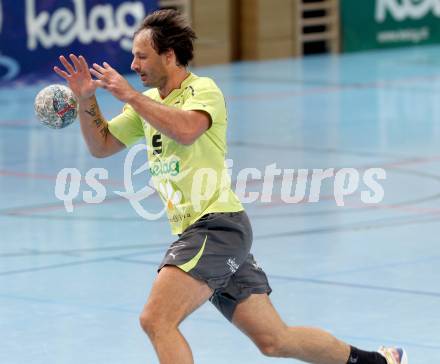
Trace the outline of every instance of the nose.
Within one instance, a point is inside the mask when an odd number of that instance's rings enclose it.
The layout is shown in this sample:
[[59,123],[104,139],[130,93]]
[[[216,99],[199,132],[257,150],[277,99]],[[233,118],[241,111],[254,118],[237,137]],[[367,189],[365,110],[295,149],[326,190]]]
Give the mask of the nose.
[[134,58],[131,64],[131,70],[136,71],[134,72],[138,72],[139,68],[139,67],[136,61],[135,62]]

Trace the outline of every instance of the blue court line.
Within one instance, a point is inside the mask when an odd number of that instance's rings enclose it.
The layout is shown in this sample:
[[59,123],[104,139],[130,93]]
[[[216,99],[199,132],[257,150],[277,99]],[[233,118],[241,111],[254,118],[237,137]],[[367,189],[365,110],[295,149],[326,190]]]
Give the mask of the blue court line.
[[[119,258],[114,258],[113,260],[120,262],[124,262],[143,265],[148,265],[159,266],[160,262],[161,261],[152,261],[135,259]],[[163,252],[165,255],[165,250]]]
[[[424,295],[428,294],[431,296],[440,297],[440,293],[418,291],[398,289],[387,287],[381,287],[365,285],[351,284],[303,278],[269,275],[269,279],[275,279],[289,281],[312,283],[341,286],[353,288],[359,288],[377,290],[388,292]],[[109,306],[78,304],[68,302],[57,301],[52,299],[43,299],[26,296],[8,295],[0,294],[0,297],[4,299],[10,299],[58,305],[64,305],[82,308],[112,311],[131,314],[139,314],[139,310],[125,308],[120,305],[116,306]],[[366,337],[360,337],[344,335],[337,336],[355,340],[360,340],[369,341],[381,344],[386,343],[394,343],[402,345],[438,350],[440,347],[432,345],[422,344],[409,341],[404,342],[400,340],[381,339]],[[146,252],[138,252],[114,258],[110,257],[99,260],[110,260],[147,265],[157,265],[159,262],[141,261],[142,260],[126,259],[125,257],[142,254]],[[223,320],[217,319],[196,319],[217,324],[223,323]],[[191,316],[187,319],[191,320]],[[160,252],[164,251],[161,248]]]
[[[302,282],[322,285],[326,285],[343,287],[361,289],[380,291],[391,293],[396,293],[413,295],[435,297],[440,297],[440,292],[434,292],[395,288],[391,287],[349,283],[340,282],[301,277],[294,277],[275,275],[267,275],[271,279],[292,282]],[[109,261],[118,261],[135,264],[152,265],[158,265],[160,262],[124,259],[126,257],[152,253],[161,253],[165,251],[162,249],[148,252],[143,251],[125,255],[85,260],[78,262],[72,262],[39,267],[4,272],[0,272],[0,276],[5,276],[38,271],[61,268],[72,266]]]
[[[306,278],[308,279],[315,279],[324,278],[335,275],[354,273],[366,272],[379,269],[393,268],[408,265],[431,262],[440,260],[440,257],[429,257],[424,258],[400,262],[396,262],[388,264],[379,264],[361,268],[342,271],[324,273],[317,275],[313,275]],[[156,265],[160,264],[159,260],[158,262],[154,261],[138,259],[126,258],[114,258],[118,261],[130,263]]]
[[[324,280],[312,278],[304,277],[296,277],[276,275],[267,274],[268,278],[276,280],[291,282],[299,282],[316,284],[323,285],[337,286],[349,288],[364,289],[368,290],[383,291],[389,293],[394,293],[414,295],[423,296],[436,297],[440,297],[440,292],[421,291],[417,290],[404,289],[382,286],[378,286],[361,284],[347,283],[335,281]],[[159,262],[136,259],[115,258],[114,260],[117,261],[135,264],[148,265],[153,265],[157,266],[161,263]]]
[[156,251],[149,251],[147,252],[143,251],[139,251],[134,253],[123,255],[98,258],[84,260],[73,262],[62,263],[43,266],[14,270],[0,272],[0,276],[7,276],[26,273],[49,270],[68,267],[88,264],[99,263],[113,260],[116,258],[135,256],[145,254],[153,254],[165,251],[163,248]]
[[367,266],[359,268],[350,269],[319,274],[310,276],[311,279],[324,278],[337,275],[344,275],[371,271],[375,271],[379,269],[393,268],[417,264],[422,263],[427,263],[434,262],[440,260],[440,256],[436,256],[432,257],[425,257],[417,259],[411,260],[407,260],[398,262],[381,264]]
[[[440,215],[438,218],[422,220],[413,220],[413,219],[424,215],[411,216],[409,221],[397,222],[386,224],[374,224],[375,221],[369,222],[362,224],[361,223],[351,224],[344,227],[330,227],[315,229],[292,231],[274,234],[270,234],[255,236],[253,240],[260,240],[270,238],[289,237],[308,234],[336,232],[351,230],[358,230],[380,228],[405,224],[406,225],[419,223],[434,222],[440,221]],[[149,252],[141,251],[139,252],[126,255],[92,259],[66,263],[57,264],[45,266],[1,272],[0,271],[0,276],[5,276],[44,270],[62,268],[69,266],[71,266],[108,261],[119,258],[135,256],[139,254],[154,253],[150,251]],[[400,218],[392,218],[391,221],[400,220]],[[156,252],[162,252],[165,250],[161,249]],[[385,221],[383,220],[375,220],[378,221]]]
[[[53,305],[84,309],[115,312],[132,315],[140,315],[141,306],[137,309],[133,309],[125,308],[121,305],[108,306],[104,305],[95,305],[79,303],[74,303],[70,301],[63,301],[51,299],[46,299],[27,296],[23,296],[4,294],[0,294],[0,299],[29,302]],[[362,341],[368,341],[380,345],[384,344],[401,345],[407,347],[416,347],[433,350],[440,350],[440,346],[419,343],[411,341],[404,341],[399,339],[356,336],[351,335],[338,332],[333,332],[331,333],[347,342]],[[189,321],[193,320],[223,325],[225,321],[222,316],[218,313],[218,319],[202,318],[191,315],[184,321]]]
[[[101,311],[116,312],[122,314],[135,315],[139,315],[141,311],[141,306],[137,309],[133,309],[125,308],[120,305],[111,306],[101,305],[95,305],[79,303],[73,303],[70,301],[62,301],[50,299],[45,299],[26,296],[21,296],[4,294],[0,294],[1,299],[36,303],[70,307],[75,308]],[[440,346],[432,345],[397,339],[387,338],[382,338],[363,336],[355,336],[338,332],[332,332],[332,334],[347,342],[364,341],[371,342],[378,345],[389,344],[397,346],[411,347],[432,350],[440,350]],[[184,321],[192,321],[224,325],[225,319],[218,313],[216,318],[199,317],[191,315]]]
[[316,234],[341,232],[365,230],[381,229],[391,227],[406,225],[404,226],[425,223],[433,223],[440,222],[440,214],[436,217],[432,217],[432,214],[417,214],[419,215],[414,215],[399,217],[395,217],[384,219],[380,219],[360,222],[338,226],[329,226],[312,229],[295,230],[276,233],[259,235],[254,237],[254,240],[261,240],[273,238],[286,238],[303,235]]
[[4,294],[0,293],[0,298],[6,300],[11,300],[29,302],[47,304],[54,305],[71,307],[88,309],[92,309],[110,311],[115,311],[123,313],[135,314],[139,314],[141,310],[136,310],[124,308],[120,305],[109,306],[103,305],[95,305],[79,303],[74,303],[70,301],[64,301],[46,298],[39,298],[27,296],[23,296],[8,294]]
[[[58,300],[45,298],[40,298],[28,296],[24,296],[11,294],[6,294],[0,293],[0,299],[6,300],[10,300],[28,302],[51,305],[69,307],[73,308],[95,310],[100,311],[104,311],[115,312],[132,315],[140,315],[142,308],[142,304],[139,305],[139,308],[133,309],[127,308],[120,304],[118,305],[103,305],[87,304],[69,301]],[[184,321],[189,321],[193,320],[197,322],[203,321],[204,322],[219,324],[224,324],[225,320],[223,316],[219,313],[218,319],[204,318],[190,316]],[[147,296],[144,297],[147,299]]]
[[325,280],[303,277],[296,277],[276,275],[268,275],[269,278],[272,279],[290,282],[301,282],[322,285],[343,287],[361,289],[367,290],[382,291],[388,293],[395,293],[412,295],[433,297],[440,298],[440,292],[428,291],[413,290],[409,289],[403,289],[391,287],[370,285],[364,284],[348,283],[335,281]]
[[[314,229],[308,229],[292,231],[263,235],[255,237],[255,239],[263,239],[273,237],[279,237],[310,234],[336,232],[340,232],[346,230],[356,230],[365,229],[382,228],[395,225],[434,222],[440,220],[440,213],[438,218],[434,218],[423,220],[420,218],[427,217],[431,217],[435,214],[429,213],[415,215],[394,217],[384,219],[368,221],[363,221],[347,225],[322,227]],[[0,209],[0,215],[15,216],[14,211],[19,211],[27,209],[32,209],[49,208],[63,206],[60,202],[52,202],[42,204],[32,205],[25,207],[19,207]],[[440,194],[436,194],[412,201],[399,202],[392,206],[399,206],[420,203],[426,201],[432,201],[440,198]],[[21,218],[46,218],[52,215],[37,215],[39,214],[22,215],[18,214],[17,216]],[[70,219],[75,220],[75,217],[58,216],[54,215],[51,219]],[[108,199],[108,201],[119,200],[119,197],[113,197]],[[395,221],[404,220],[409,218],[411,220],[407,221],[392,223]],[[432,178],[440,179],[440,176],[428,176]],[[81,220],[87,219],[86,216],[78,219]],[[81,208],[88,205],[81,205]],[[128,221],[132,221],[131,217]]]
[[22,251],[18,252],[0,254],[0,258],[19,257],[27,256],[58,255],[80,254],[87,253],[98,253],[111,251],[140,249],[149,251],[148,250],[161,247],[162,248],[168,247],[169,243],[163,243],[151,244],[146,243],[146,244],[123,245],[115,246],[108,246],[92,248],[64,249],[66,250],[49,250],[27,249],[22,249]]

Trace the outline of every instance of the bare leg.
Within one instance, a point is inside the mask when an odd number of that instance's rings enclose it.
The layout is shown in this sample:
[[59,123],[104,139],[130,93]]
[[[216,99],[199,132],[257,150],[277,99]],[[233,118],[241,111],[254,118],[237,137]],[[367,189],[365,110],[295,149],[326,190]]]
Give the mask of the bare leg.
[[140,316],[140,322],[142,327],[149,337],[154,347],[161,364],[191,364],[194,362],[190,347],[187,342],[178,329],[179,324],[192,312],[209,299],[212,294],[212,290],[204,283],[193,278],[186,273],[176,267],[166,266],[159,273],[151,291],[149,298]]
[[283,322],[273,306],[269,298],[266,294],[254,294],[239,304],[236,309],[233,316],[233,323],[253,341],[265,355],[276,357],[293,358],[301,360],[309,363],[320,364],[346,364],[350,353],[350,347],[330,334],[322,330],[314,328],[298,327],[289,327]]

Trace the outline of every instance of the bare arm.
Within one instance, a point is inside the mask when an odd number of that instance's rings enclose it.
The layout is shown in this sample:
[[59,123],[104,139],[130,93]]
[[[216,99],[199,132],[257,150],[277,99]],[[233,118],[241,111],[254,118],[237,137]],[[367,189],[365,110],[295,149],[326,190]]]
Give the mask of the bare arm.
[[102,158],[112,155],[126,147],[108,131],[108,123],[102,115],[95,96],[95,92],[98,85],[91,77],[86,60],[81,55],[79,58],[72,54],[69,56],[72,63],[71,65],[63,55],[59,58],[65,69],[63,70],[54,66],[54,70],[58,75],[64,78],[78,99],[79,105],[79,115],[81,128],[83,136],[90,151],[93,156]]
[[89,70],[93,75],[97,77],[97,85],[104,88],[117,98],[122,101],[130,104],[139,115],[146,120],[156,129],[167,136],[181,144],[187,145],[191,144],[210,127],[211,121],[210,116],[203,111],[190,111],[182,110],[161,104],[138,92],[115,70],[105,62],[104,67],[94,64],[94,68]]
[[156,129],[181,144],[188,145],[192,144],[195,140],[209,128],[211,123],[210,116],[206,113],[202,111],[187,111],[163,105],[139,93],[135,92],[128,102],[134,109]]
[[95,96],[93,96],[87,99],[80,100],[79,105],[79,116],[82,133],[89,149],[92,155],[99,158],[110,156],[120,151],[126,146],[122,143],[109,132],[108,123],[102,115]]

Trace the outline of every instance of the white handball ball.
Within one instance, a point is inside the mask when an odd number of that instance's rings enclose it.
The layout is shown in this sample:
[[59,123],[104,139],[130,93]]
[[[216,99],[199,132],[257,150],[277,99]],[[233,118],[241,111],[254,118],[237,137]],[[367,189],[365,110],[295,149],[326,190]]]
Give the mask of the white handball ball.
[[51,128],[56,129],[64,128],[73,123],[77,117],[78,113],[78,102],[74,94],[71,89],[63,85],[58,84],[54,84],[46,87],[39,92],[36,96],[34,104],[35,112],[38,119],[41,123]]

